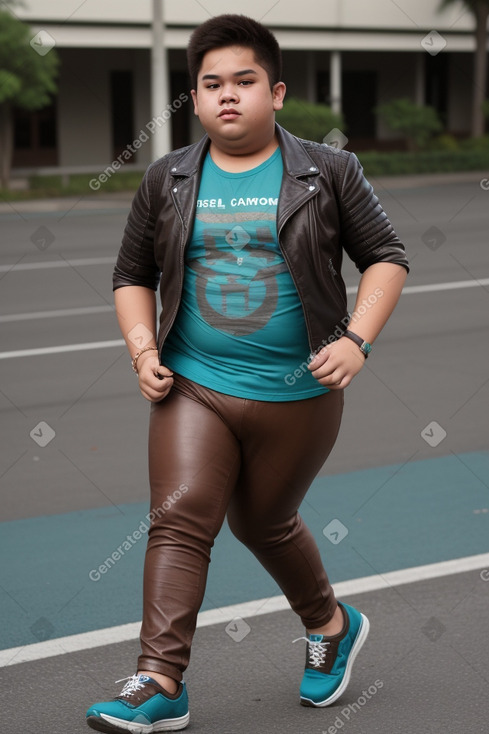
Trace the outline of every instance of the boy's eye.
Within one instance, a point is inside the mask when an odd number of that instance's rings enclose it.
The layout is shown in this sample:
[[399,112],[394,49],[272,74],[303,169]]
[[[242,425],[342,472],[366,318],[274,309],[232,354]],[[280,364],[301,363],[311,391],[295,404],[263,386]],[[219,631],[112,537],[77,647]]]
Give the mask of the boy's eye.
[[[255,82],[252,80],[241,80],[238,82],[238,86],[248,86],[253,84]],[[209,83],[205,85],[207,89],[211,90],[218,89],[220,85],[216,82],[214,83]]]

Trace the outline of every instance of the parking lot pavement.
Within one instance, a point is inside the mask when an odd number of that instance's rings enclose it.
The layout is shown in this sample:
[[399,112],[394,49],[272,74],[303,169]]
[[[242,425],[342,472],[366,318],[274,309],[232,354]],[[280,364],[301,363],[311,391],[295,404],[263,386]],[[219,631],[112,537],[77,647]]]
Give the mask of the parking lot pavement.
[[[5,648],[140,620],[140,576],[144,543],[138,541],[103,581],[96,584],[87,573],[106,559],[148,511],[146,445],[148,406],[139,395],[112,309],[111,275],[130,199],[62,203],[2,209],[0,399],[2,423],[0,530],[0,635]],[[307,496],[302,511],[319,544],[334,582],[488,552],[487,317],[489,274],[487,251],[487,193],[474,175],[441,181],[372,182],[409,253],[412,268],[403,297],[361,374],[348,389],[343,423],[337,445]],[[299,707],[297,694],[305,648],[291,642],[303,633],[291,611],[282,611],[244,619],[251,630],[237,643],[221,624],[199,628],[188,674],[192,717],[189,731],[225,734],[279,732],[283,734],[453,734],[488,731],[487,618],[489,583],[477,570],[348,597],[371,618],[372,632],[355,665],[351,686],[339,702],[325,711]],[[114,681],[132,674],[138,643],[132,640],[1,668],[3,723],[12,734],[74,734],[88,730],[83,720],[86,706],[119,692]],[[276,594],[266,576],[223,533],[215,546],[206,599],[207,609]],[[351,299],[359,275],[347,259],[343,268]],[[324,532],[335,520],[344,538]]]
[[[341,731],[345,734],[445,734],[486,732],[489,718],[488,676],[489,639],[486,634],[489,593],[488,575],[477,570],[351,596],[346,600],[369,616],[372,632],[356,660],[350,685],[342,698],[330,707],[317,710],[299,706],[298,691],[305,653],[303,641],[292,642],[304,633],[296,616],[288,610],[240,620],[227,633],[224,623],[197,629],[191,662],[186,677],[190,699],[191,721],[187,731],[197,734],[336,734]],[[112,698],[122,685],[114,682],[132,673],[139,646],[135,640],[12,666],[0,670],[3,718],[11,734],[79,734],[90,731],[84,721],[84,711],[93,702]],[[240,624],[246,635],[231,634]]]

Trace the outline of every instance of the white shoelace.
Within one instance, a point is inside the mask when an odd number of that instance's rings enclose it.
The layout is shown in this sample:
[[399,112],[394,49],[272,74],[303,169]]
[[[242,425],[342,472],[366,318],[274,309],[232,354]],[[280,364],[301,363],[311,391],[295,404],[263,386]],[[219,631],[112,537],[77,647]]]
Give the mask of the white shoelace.
[[325,661],[328,650],[326,648],[330,645],[329,641],[324,642],[314,641],[304,636],[296,639],[292,642],[294,643],[300,640],[305,640],[309,646],[309,664],[314,667],[320,667]]
[[130,695],[134,692],[139,690],[144,687],[144,682],[140,682],[140,676],[136,674],[116,681],[116,683],[127,681],[121,692],[119,696],[125,697]]

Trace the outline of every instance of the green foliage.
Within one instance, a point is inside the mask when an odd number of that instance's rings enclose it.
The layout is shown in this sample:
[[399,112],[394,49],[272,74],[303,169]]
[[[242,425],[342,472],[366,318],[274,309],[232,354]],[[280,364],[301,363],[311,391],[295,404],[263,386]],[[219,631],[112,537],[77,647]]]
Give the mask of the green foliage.
[[280,125],[293,134],[301,138],[318,142],[323,142],[324,137],[334,128],[338,128],[344,132],[343,120],[342,116],[334,113],[329,106],[322,104],[313,104],[306,101],[295,98],[291,98],[285,101],[283,109],[276,113],[276,120]]
[[442,125],[435,110],[431,107],[417,105],[408,99],[400,98],[384,104],[377,107],[375,111],[390,129],[401,134],[407,141],[410,150],[415,150],[424,147],[432,136],[442,130]]
[[472,151],[489,152],[489,135],[485,135],[477,138],[469,138],[461,142],[460,147],[465,151]]
[[51,195],[61,196],[68,195],[76,195],[81,194],[94,196],[98,193],[111,192],[136,191],[143,177],[144,171],[119,171],[112,176],[102,185],[98,192],[93,192],[89,185],[90,181],[97,177],[101,171],[90,174],[76,174],[70,175],[68,183],[64,186],[62,181],[63,177],[59,175],[41,176],[34,176],[30,177],[29,183],[32,190],[44,191],[49,190]]
[[39,109],[47,105],[50,101],[51,96],[56,92],[56,84],[55,80],[59,62],[55,49],[51,49],[46,55],[41,56],[31,47],[30,42],[33,33],[27,25],[13,17],[10,13],[0,11],[0,104],[6,103],[30,110]]
[[104,183],[98,191],[92,191],[89,185],[90,181],[99,175],[101,171],[95,171],[91,174],[70,174],[68,183],[63,183],[63,176],[58,174],[46,175],[38,175],[29,177],[28,188],[12,190],[0,188],[0,201],[5,200],[9,201],[31,199],[51,198],[69,196],[86,196],[97,197],[112,192],[122,192],[135,193],[144,174],[144,170],[137,171],[119,171]]
[[[429,173],[446,173],[466,171],[481,171],[489,169],[489,136],[477,140],[469,139],[460,143],[460,149],[456,151],[439,150],[435,151],[423,151],[415,154],[404,152],[359,152],[358,156],[363,166],[367,177],[396,176]],[[32,177],[29,182],[30,186],[28,190],[18,190],[0,189],[0,200],[9,201],[66,196],[86,195],[89,190],[91,197],[103,196],[112,191],[135,193],[143,175],[143,171],[119,172],[113,176],[96,192],[90,192],[89,181],[100,173],[95,170],[93,174],[79,174],[71,176],[67,186],[63,185],[61,176],[40,176]]]
[[367,177],[391,176],[397,176],[430,173],[447,173],[467,171],[482,171],[489,168],[489,137],[484,148],[462,149],[455,151],[441,150],[437,151],[423,151],[415,153],[401,152],[370,152],[358,153],[359,159],[363,166]]
[[0,104],[5,101],[15,98],[20,93],[22,86],[19,77],[9,71],[4,69],[0,69]]
[[444,151],[455,151],[460,149],[460,145],[457,139],[453,135],[446,133],[440,135],[433,138],[430,142],[428,146],[429,150]]

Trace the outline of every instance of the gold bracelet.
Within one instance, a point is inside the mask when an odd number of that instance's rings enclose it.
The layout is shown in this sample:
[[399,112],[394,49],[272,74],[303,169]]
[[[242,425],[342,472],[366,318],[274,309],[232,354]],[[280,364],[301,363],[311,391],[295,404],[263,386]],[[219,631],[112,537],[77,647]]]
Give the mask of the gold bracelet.
[[141,355],[145,352],[150,350],[154,350],[158,351],[158,348],[153,346],[147,346],[135,354],[131,362],[132,368],[135,373],[138,374],[137,363],[138,360]]

